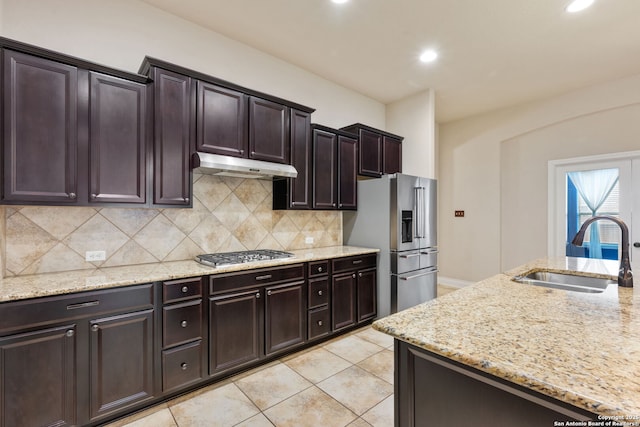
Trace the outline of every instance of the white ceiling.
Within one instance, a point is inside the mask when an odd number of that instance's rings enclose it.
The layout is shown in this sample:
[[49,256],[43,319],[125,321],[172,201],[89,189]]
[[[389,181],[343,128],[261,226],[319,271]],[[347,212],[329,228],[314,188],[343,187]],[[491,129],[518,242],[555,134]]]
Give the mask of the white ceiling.
[[[142,0],[147,3],[251,46],[386,104],[430,88],[436,92],[436,120],[445,122],[496,109],[544,98],[608,80],[640,73],[640,0],[599,0],[589,9],[577,14],[568,14],[563,11],[569,0],[353,0],[341,6],[324,0]],[[431,64],[421,64],[417,57],[425,48],[436,48],[440,54],[438,61]]]

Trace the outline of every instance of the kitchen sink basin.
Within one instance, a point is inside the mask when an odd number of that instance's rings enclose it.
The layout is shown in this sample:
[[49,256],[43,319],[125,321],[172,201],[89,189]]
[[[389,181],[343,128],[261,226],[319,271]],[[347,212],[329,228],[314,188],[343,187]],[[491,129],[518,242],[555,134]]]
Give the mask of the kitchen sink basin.
[[616,280],[601,278],[583,276],[569,273],[561,273],[545,271],[535,271],[523,275],[512,277],[515,282],[550,288],[580,292],[593,293],[602,293],[610,284],[617,284]]

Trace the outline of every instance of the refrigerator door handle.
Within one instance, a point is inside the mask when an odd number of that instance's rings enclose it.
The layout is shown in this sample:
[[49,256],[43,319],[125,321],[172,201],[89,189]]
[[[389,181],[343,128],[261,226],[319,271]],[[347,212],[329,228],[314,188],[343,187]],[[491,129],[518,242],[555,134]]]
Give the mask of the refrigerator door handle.
[[416,238],[424,238],[424,219],[425,215],[424,204],[424,187],[414,187],[415,197],[415,202],[416,234]]
[[401,258],[407,259],[409,258],[416,257],[421,255],[421,253],[410,253],[412,254],[400,255],[398,256]]
[[439,250],[437,249],[426,249],[428,250],[421,251],[420,254],[424,255],[435,254],[439,253]]
[[437,269],[433,269],[429,271],[424,273],[417,274],[410,276],[399,276],[400,279],[405,281],[414,279],[420,277],[433,274],[438,272],[438,270]]

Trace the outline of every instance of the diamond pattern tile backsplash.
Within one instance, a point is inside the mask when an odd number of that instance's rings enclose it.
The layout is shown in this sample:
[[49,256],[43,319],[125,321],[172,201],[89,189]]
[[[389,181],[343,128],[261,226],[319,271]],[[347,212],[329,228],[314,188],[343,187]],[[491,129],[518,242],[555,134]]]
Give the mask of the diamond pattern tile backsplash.
[[[5,207],[4,252],[4,276],[11,276],[179,260],[192,259],[196,254],[263,248],[287,250],[342,245],[342,213],[335,211],[272,211],[272,181],[244,179],[195,174],[193,209],[159,209],[25,206]],[[85,262],[85,251],[106,250],[106,261]],[[313,237],[314,244],[305,244],[305,237]]]

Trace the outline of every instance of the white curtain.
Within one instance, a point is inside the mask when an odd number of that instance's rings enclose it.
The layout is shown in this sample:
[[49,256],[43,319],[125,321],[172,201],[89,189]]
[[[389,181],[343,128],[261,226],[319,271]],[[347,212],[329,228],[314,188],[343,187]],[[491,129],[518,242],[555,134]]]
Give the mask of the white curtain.
[[[591,211],[593,216],[596,216],[598,210],[606,200],[618,181],[619,177],[619,170],[616,168],[612,169],[606,169],[583,171],[571,172],[568,174],[579,193]],[[597,223],[593,223],[590,228],[589,258],[602,258],[602,252],[599,235],[599,227]]]

